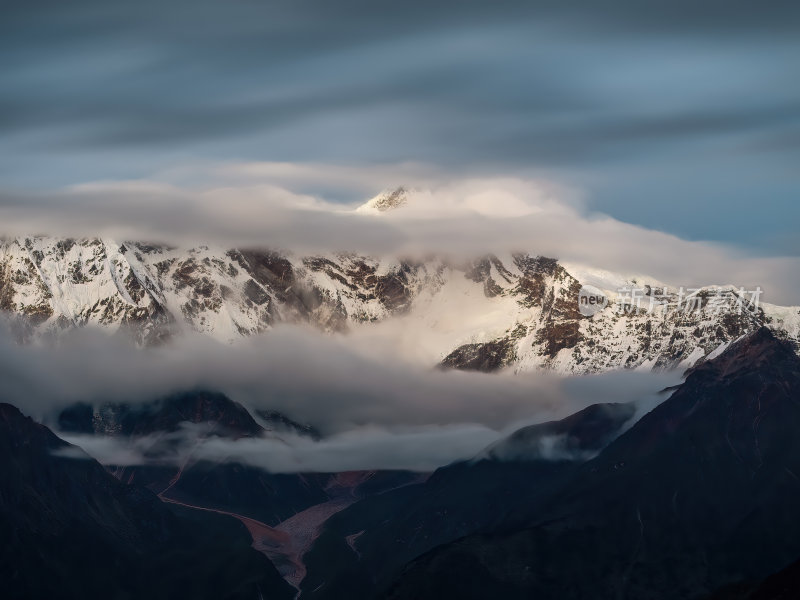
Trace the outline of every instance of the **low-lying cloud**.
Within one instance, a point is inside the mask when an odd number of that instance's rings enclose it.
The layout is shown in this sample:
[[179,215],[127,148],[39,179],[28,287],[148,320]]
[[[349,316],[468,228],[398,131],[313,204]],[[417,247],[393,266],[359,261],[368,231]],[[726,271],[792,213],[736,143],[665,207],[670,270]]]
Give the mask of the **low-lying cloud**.
[[[339,472],[361,470],[396,469],[426,472],[447,464],[473,456],[482,449],[502,437],[503,433],[480,424],[455,424],[446,426],[421,426],[401,430],[378,427],[362,427],[315,441],[307,437],[289,433],[274,437],[232,439],[221,437],[202,437],[191,426],[169,435],[169,445],[165,446],[162,436],[147,436],[132,439],[89,435],[62,434],[63,438],[76,446],[59,450],[59,455],[79,459],[89,456],[104,464],[118,466],[145,465],[160,465],[181,466],[194,461],[224,462],[233,461],[264,469],[273,473]],[[156,446],[162,451],[153,451]]]
[[[52,425],[59,410],[75,402],[149,402],[175,392],[201,388],[217,390],[253,409],[276,410],[301,423],[313,424],[325,437],[321,442],[285,433],[280,438],[232,441],[209,438],[192,456],[212,460],[234,459],[278,471],[325,471],[364,468],[412,468],[425,471],[460,458],[469,458],[501,437],[526,424],[564,417],[593,403],[642,400],[680,379],[677,373],[616,372],[603,375],[564,378],[544,373],[520,375],[447,372],[422,367],[390,353],[374,351],[368,338],[354,336],[325,336],[297,327],[286,327],[227,346],[201,336],[185,335],[161,347],[140,349],[123,339],[87,329],[64,337],[57,346],[18,346],[5,339],[0,342],[0,401],[14,403],[25,413]],[[145,459],[149,441],[74,440],[103,462],[135,463]],[[169,460],[177,463],[185,457],[180,451]]]
[[[362,200],[343,205],[304,191],[320,184],[307,168],[265,164],[220,168],[220,182],[192,188],[157,181],[89,183],[51,194],[0,193],[0,220],[6,235],[26,235],[39,232],[76,236],[104,235],[119,240],[147,240],[187,246],[211,243],[229,247],[259,246],[308,254],[347,251],[378,255],[418,256],[433,253],[473,257],[489,252],[525,251],[616,272],[647,275],[677,287],[716,284],[763,288],[763,300],[778,304],[796,304],[800,298],[800,258],[746,256],[742,251],[720,244],[687,241],[672,235],[636,226],[582,208],[580,193],[540,180],[514,178],[454,179],[409,166],[402,172],[412,190],[406,207],[378,214],[368,214],[355,210]],[[368,168],[361,171],[362,186],[366,188],[374,175]],[[223,179],[237,174],[237,184]],[[344,184],[337,179],[330,185],[341,188]],[[354,171],[355,187],[359,179]]]

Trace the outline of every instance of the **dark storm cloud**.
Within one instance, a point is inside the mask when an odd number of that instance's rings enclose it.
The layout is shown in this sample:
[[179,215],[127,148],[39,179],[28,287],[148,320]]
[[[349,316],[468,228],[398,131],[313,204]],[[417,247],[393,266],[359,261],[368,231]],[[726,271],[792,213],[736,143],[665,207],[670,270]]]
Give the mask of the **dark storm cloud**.
[[[402,3],[366,2],[119,2],[80,0],[75,2],[15,3],[5,10],[0,32],[4,71],[2,87],[3,126],[8,132],[28,128],[66,126],[61,142],[106,145],[172,144],[268,130],[302,120],[373,107],[409,106],[406,125],[422,127],[429,123],[440,134],[466,126],[474,130],[474,141],[498,147],[507,135],[518,161],[530,158],[502,125],[507,120],[517,132],[541,122],[529,132],[530,151],[537,159],[548,156],[544,148],[565,135],[583,144],[590,144],[600,129],[618,127],[610,107],[623,101],[626,109],[636,109],[635,97],[626,104],[623,85],[607,94],[584,83],[585,77],[615,61],[623,71],[630,56],[653,44],[669,44],[663,52],[697,52],[700,59],[718,47],[746,55],[754,40],[791,44],[800,16],[796,3],[771,4],[769,9],[754,10],[750,2],[591,3],[509,2]],[[679,136],[668,114],[658,118],[667,128],[638,129],[639,137]],[[384,158],[418,158],[428,152],[441,154],[445,149],[396,148]],[[744,127],[772,108],[768,103],[739,109]],[[702,123],[711,105],[684,112],[683,123]],[[441,110],[450,112],[450,124],[436,124]],[[575,117],[555,127],[552,118],[566,115]],[[736,131],[740,123],[728,118],[724,129]],[[783,111],[783,119],[798,117],[795,111]],[[673,74],[663,72],[667,86]],[[720,72],[722,82],[732,75]]]

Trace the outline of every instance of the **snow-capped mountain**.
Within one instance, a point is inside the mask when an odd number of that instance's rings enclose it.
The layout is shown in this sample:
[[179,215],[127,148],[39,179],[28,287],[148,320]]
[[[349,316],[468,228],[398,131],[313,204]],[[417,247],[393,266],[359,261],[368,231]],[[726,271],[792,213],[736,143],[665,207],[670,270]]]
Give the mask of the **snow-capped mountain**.
[[[0,309],[12,314],[16,335],[23,340],[55,335],[67,329],[89,325],[132,334],[142,344],[154,344],[185,328],[228,342],[265,331],[280,323],[304,323],[326,332],[343,332],[397,319],[414,344],[425,348],[427,362],[453,368],[492,371],[508,367],[516,371],[547,369],[568,373],[597,372],[619,367],[634,368],[688,367],[723,350],[729,343],[765,324],[797,345],[800,334],[800,307],[757,306],[740,289],[712,286],[693,292],[691,306],[681,290],[669,289],[660,282],[599,273],[532,254],[488,255],[460,262],[437,257],[408,259],[339,253],[305,256],[276,250],[199,247],[183,249],[132,241],[30,237],[0,241]],[[375,215],[404,206],[406,191],[399,189],[374,198],[358,210]],[[589,317],[580,311],[579,294],[584,285],[600,286],[608,305]],[[622,309],[620,287],[639,290],[639,298]]]

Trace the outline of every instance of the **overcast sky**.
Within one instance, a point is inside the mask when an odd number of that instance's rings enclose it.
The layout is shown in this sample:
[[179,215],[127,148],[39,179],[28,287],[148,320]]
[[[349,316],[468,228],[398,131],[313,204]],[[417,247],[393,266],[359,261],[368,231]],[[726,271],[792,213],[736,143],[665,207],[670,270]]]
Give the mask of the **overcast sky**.
[[[10,191],[50,190],[88,181],[148,178],[178,168],[261,161],[357,167],[413,161],[452,173],[483,177],[511,174],[542,177],[581,191],[589,208],[628,222],[695,240],[712,240],[742,246],[751,254],[799,256],[800,181],[800,2],[625,1],[411,2],[300,0],[171,1],[40,0],[4,2],[0,24],[0,188]],[[332,200],[354,200],[338,190],[317,190]]]

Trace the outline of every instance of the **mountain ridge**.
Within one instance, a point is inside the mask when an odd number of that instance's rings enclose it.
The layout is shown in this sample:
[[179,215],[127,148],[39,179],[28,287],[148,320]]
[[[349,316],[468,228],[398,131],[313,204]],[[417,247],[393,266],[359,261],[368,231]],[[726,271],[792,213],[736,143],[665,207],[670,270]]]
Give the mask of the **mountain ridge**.
[[5,542],[0,549],[0,573],[7,596],[24,598],[173,598],[177,596],[236,600],[261,596],[289,599],[294,595],[272,564],[250,547],[246,530],[232,519],[209,515],[179,516],[146,489],[120,482],[89,456],[78,459],[60,455],[59,450],[76,449],[11,405],[0,403],[0,448],[4,467],[0,471],[0,532]]
[[344,332],[391,320],[402,320],[404,329],[425,337],[428,364],[466,370],[523,372],[543,369],[564,373],[594,373],[618,368],[665,369],[689,367],[720,351],[737,339],[766,324],[800,349],[800,307],[777,307],[765,304],[755,308],[733,286],[710,286],[697,291],[697,310],[683,310],[677,292],[670,291],[655,301],[655,284],[629,282],[642,289],[644,305],[620,311],[612,304],[590,317],[580,313],[578,299],[582,283],[557,260],[528,254],[490,255],[470,260],[380,258],[341,253],[307,256],[261,249],[214,249],[203,246],[188,251],[149,244],[96,239],[76,240],[41,237],[0,241],[0,311],[10,317],[13,332],[20,341],[57,336],[72,329],[88,326],[133,336],[141,345],[159,344],[188,329],[228,343],[267,331],[281,323],[302,323],[329,333]]
[[676,598],[703,597],[726,585],[763,579],[800,556],[796,509],[799,490],[796,473],[800,467],[800,450],[795,433],[800,421],[800,361],[791,346],[764,327],[688,374],[686,381],[668,398],[571,475],[571,479],[545,502],[528,511],[524,505],[493,531],[465,537],[411,561],[386,598],[482,597],[497,592],[509,598],[542,597]]

